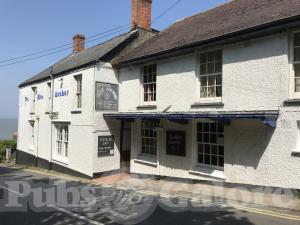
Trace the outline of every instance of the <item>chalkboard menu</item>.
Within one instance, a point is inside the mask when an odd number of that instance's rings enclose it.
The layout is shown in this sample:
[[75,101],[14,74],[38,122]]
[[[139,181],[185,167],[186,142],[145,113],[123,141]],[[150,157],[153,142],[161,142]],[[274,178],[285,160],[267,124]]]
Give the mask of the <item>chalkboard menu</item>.
[[114,154],[114,136],[99,136],[98,139],[98,157],[105,156],[115,155]]
[[95,95],[95,107],[97,111],[117,111],[118,109],[118,102],[119,90],[118,86],[119,85],[106,83],[96,82]]
[[184,156],[186,155],[185,150],[185,136],[186,136],[184,131],[167,131],[166,134],[166,146],[167,154],[170,155],[180,156]]

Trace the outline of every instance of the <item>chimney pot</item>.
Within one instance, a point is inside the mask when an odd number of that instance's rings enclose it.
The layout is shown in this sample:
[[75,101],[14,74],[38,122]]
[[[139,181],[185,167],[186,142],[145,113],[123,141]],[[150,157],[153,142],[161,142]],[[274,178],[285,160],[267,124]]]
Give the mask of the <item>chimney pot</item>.
[[131,19],[131,29],[133,30],[137,28],[141,28],[147,30],[151,30],[151,24],[152,4],[152,0],[132,0]]
[[81,34],[77,34],[73,36],[73,53],[75,53],[83,51],[85,48],[85,36]]

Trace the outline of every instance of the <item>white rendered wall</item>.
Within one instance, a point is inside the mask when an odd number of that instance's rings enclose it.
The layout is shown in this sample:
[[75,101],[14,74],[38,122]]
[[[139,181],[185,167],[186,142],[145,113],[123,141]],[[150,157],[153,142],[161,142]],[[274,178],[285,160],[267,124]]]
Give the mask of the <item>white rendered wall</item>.
[[[94,140],[93,157],[93,161],[94,167],[93,169],[94,173],[98,173],[116,170],[120,168],[120,121],[111,120],[109,121],[104,120],[103,115],[104,111],[95,111],[94,118]],[[114,84],[118,84],[117,73],[111,66],[111,64],[107,63],[99,63],[99,64],[95,71],[95,81],[100,82]],[[114,150],[114,155],[110,156],[98,157],[97,144],[98,146],[98,136],[107,136],[113,135],[115,143]],[[105,112],[108,113],[109,111]]]
[[[202,176],[189,173],[195,167],[197,154],[196,141],[190,135],[195,128],[192,121],[189,125],[175,125],[169,122],[163,122],[164,129],[174,128],[187,130],[187,154],[185,158],[165,155],[164,143],[159,145],[159,165],[150,165],[134,160],[140,158],[140,121],[135,122],[132,126],[132,151],[131,172],[199,179],[215,179],[223,176],[227,182],[243,183],[294,188],[300,188],[300,158],[291,154],[297,147],[298,136],[297,122],[300,118],[299,107],[283,107],[283,101],[289,98],[290,65],[289,61],[288,38],[284,33],[223,47],[223,94],[222,101],[225,107],[203,107],[195,108],[190,105],[201,100],[197,98],[199,86],[196,70],[197,66],[196,54],[187,55],[157,62],[157,109],[150,111],[159,112],[172,105],[168,112],[211,111],[244,111],[267,110],[281,110],[277,128],[275,130],[265,125],[260,121],[250,120],[252,121],[239,120],[233,121],[231,125],[225,127],[225,161],[224,174],[204,168],[200,171],[210,176]],[[134,66],[120,69],[120,111],[131,112],[144,112],[147,110],[137,110],[137,106],[143,104],[141,100],[140,67]],[[289,128],[280,126],[282,123],[291,124]],[[162,131],[162,142],[166,131]]]

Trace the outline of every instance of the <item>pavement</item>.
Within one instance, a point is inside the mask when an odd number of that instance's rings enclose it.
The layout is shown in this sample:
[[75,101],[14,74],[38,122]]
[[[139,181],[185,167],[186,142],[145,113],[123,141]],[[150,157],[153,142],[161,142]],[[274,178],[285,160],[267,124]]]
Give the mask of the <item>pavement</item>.
[[229,202],[221,198],[214,197],[210,194],[194,193],[189,188],[197,189],[204,186],[194,186],[203,184],[187,184],[171,181],[156,180],[144,177],[132,177],[127,174],[113,175],[91,181],[42,170],[18,168],[0,164],[0,225],[39,224],[94,224],[98,225],[133,224],[147,225],[154,224],[190,225],[199,224],[219,224],[272,225],[276,224],[291,225],[300,224],[300,211],[277,207],[234,201]]
[[154,191],[154,193],[180,196],[188,198],[199,198],[209,200],[216,199],[220,202],[231,204],[251,204],[295,211],[300,211],[300,198],[295,197],[294,191],[288,189],[265,187],[256,187],[241,185],[232,185],[229,187],[225,183],[215,182],[198,182],[200,183],[182,182],[174,181],[174,178],[155,179],[155,177],[138,175],[129,175],[125,173],[115,174],[103,177],[93,180],[93,183],[97,185],[113,185],[119,187],[129,188],[134,188],[138,190],[145,190]]

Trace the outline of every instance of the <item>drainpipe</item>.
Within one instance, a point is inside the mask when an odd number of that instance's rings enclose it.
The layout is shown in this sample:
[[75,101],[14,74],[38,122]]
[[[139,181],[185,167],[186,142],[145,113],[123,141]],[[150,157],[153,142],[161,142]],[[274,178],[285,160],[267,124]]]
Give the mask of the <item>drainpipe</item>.
[[38,163],[39,149],[39,118],[35,118],[37,119],[37,137],[36,150],[37,148],[36,157],[35,166],[38,167]]
[[50,143],[50,153],[49,170],[53,169],[52,168],[52,164],[53,152],[53,131],[52,124],[53,116],[52,118],[53,109],[54,93],[54,84],[53,71],[53,67],[52,65],[50,70],[51,86],[51,94],[50,117],[50,140],[51,138]]

